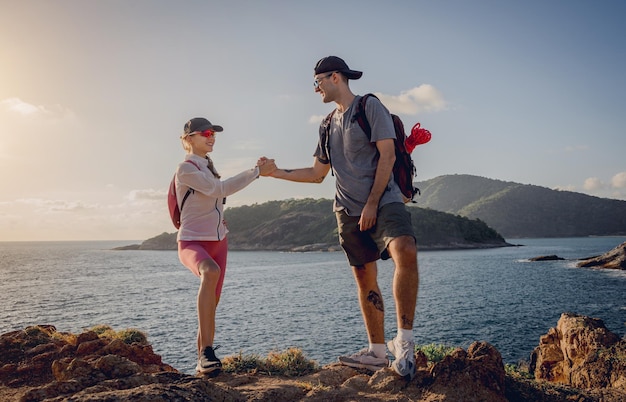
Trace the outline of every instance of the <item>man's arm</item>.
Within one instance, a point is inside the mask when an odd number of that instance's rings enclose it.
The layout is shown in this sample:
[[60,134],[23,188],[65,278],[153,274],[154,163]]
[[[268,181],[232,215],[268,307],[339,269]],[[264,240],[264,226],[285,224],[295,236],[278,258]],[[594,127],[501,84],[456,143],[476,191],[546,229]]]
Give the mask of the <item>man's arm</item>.
[[360,231],[364,231],[374,226],[376,222],[378,206],[380,199],[385,191],[391,175],[395,161],[395,145],[392,139],[385,139],[375,142],[380,155],[377,166],[374,181],[367,200],[362,212],[359,222]]
[[308,168],[288,169],[277,169],[270,175],[273,177],[296,182],[311,183],[322,183],[330,169],[330,164],[323,164],[316,158],[314,158],[313,166]]

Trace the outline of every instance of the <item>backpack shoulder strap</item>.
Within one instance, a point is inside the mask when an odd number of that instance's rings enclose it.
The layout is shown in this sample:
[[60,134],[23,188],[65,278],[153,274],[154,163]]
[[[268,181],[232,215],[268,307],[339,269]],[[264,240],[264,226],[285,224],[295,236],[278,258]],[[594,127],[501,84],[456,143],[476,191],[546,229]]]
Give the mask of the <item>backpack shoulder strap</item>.
[[331,166],[331,175],[333,175],[332,170],[332,163],[330,153],[330,142],[329,138],[330,134],[330,126],[336,109],[333,109],[325,118],[320,126],[320,142],[325,152],[329,162]]
[[196,162],[195,162],[191,160],[187,160],[184,162],[188,162],[192,164],[199,170],[201,170],[201,169]]
[[327,133],[329,133],[331,124],[332,118],[336,110],[337,109],[333,109],[324,119],[322,123],[321,128]]
[[[182,201],[181,200],[181,205],[179,209],[180,209],[181,213],[184,205],[187,199],[191,193],[195,193],[195,191],[194,189],[190,187],[185,194]],[[196,162],[189,160],[184,161],[192,164],[199,170],[201,170],[197,163],[194,163]]]
[[371,97],[378,99],[375,94],[369,93],[362,96],[357,105],[357,109],[355,113],[352,118],[352,122],[357,121],[362,130],[366,133],[367,137],[371,140],[371,127],[367,119],[365,111],[365,105],[368,98]]

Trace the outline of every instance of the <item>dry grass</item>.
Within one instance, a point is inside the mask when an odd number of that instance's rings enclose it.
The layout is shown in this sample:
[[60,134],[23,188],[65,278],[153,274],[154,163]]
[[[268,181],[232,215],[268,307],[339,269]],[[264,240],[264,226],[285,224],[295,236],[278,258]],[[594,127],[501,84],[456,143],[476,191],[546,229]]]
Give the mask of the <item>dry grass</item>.
[[143,332],[137,329],[130,328],[117,331],[113,330],[110,326],[104,325],[98,325],[91,328],[90,330],[96,333],[99,337],[109,339],[121,339],[124,343],[129,344],[138,343],[144,345],[148,345],[147,336]]
[[257,355],[245,355],[241,354],[234,356],[228,356],[222,359],[223,369],[226,372],[241,373],[259,373],[269,375],[280,375],[290,377],[295,377],[305,375],[318,370],[318,366],[316,362],[306,358],[301,349],[297,348],[291,348],[282,352],[270,352],[266,358],[261,357]]

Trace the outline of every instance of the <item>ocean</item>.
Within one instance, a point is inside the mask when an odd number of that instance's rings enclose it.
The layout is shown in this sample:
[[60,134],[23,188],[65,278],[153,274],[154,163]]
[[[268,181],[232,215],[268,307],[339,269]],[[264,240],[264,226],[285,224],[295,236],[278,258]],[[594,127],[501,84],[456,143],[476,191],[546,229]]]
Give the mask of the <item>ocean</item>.
[[[626,271],[575,268],[575,259],[601,254],[626,241],[626,237],[591,237],[587,238],[517,239],[508,241],[521,246],[479,250],[423,251],[419,252],[420,284],[414,333],[416,343],[468,347],[473,341],[484,340],[497,347],[506,363],[527,362],[541,335],[555,326],[562,312],[572,312],[602,319],[610,330],[621,336],[626,332]],[[145,332],[156,353],[166,362],[182,372],[193,373],[196,361],[196,299],[198,279],[179,263],[176,251],[115,251],[111,248],[134,243],[130,241],[87,242],[0,242],[0,305],[2,313],[0,334],[33,325],[53,324],[62,332],[79,332],[102,323],[117,329],[135,328]],[[292,347],[302,348],[306,356],[322,365],[335,361],[338,355],[354,352],[368,344],[358,305],[353,277],[342,252],[315,252],[303,253],[231,251],[222,296],[217,313],[216,345],[221,345],[217,355],[256,354],[265,357],[269,351],[282,351]],[[387,338],[395,335],[394,303],[391,294],[392,262],[379,262],[379,281],[387,313],[385,318]],[[566,259],[558,261],[529,262],[528,258],[553,254]]]

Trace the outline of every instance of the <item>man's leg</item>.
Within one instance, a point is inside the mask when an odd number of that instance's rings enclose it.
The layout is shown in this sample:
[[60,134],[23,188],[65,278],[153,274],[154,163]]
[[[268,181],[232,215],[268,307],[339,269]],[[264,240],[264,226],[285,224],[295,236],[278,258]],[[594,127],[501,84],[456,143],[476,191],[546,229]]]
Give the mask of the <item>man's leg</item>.
[[358,297],[361,310],[370,344],[384,344],[384,308],[383,299],[377,281],[377,266],[375,261],[359,266],[352,267],[357,286]]
[[394,261],[395,267],[393,282],[393,293],[396,306],[397,323],[397,327],[409,330],[413,328],[413,324],[417,300],[419,281],[417,255],[417,249],[414,238],[410,236],[401,236],[391,241],[388,247],[390,255]]
[[388,366],[388,361],[384,340],[384,308],[383,299],[377,281],[377,269],[376,260],[380,257],[377,246],[371,238],[369,233],[361,232],[359,228],[359,217],[348,216],[343,210],[336,213],[340,243],[345,252],[354,275],[357,288],[357,294],[362,315],[368,336],[369,346],[353,354],[339,357],[339,361],[343,364],[353,367],[377,370]]
[[357,286],[357,291],[359,302],[367,333],[369,342],[369,347],[361,350],[354,354],[338,357],[341,363],[352,367],[365,368],[372,370],[377,370],[387,367],[389,363],[386,354],[384,339],[384,306],[382,297],[377,282],[377,270],[376,261],[352,267]]
[[416,372],[413,335],[412,331],[416,305],[419,281],[417,257],[417,249],[414,238],[410,236],[400,236],[389,242],[388,249],[395,265],[393,284],[394,299],[396,304],[396,314],[398,330],[398,335],[386,344],[395,358],[391,366],[400,375],[408,379],[412,379]]

